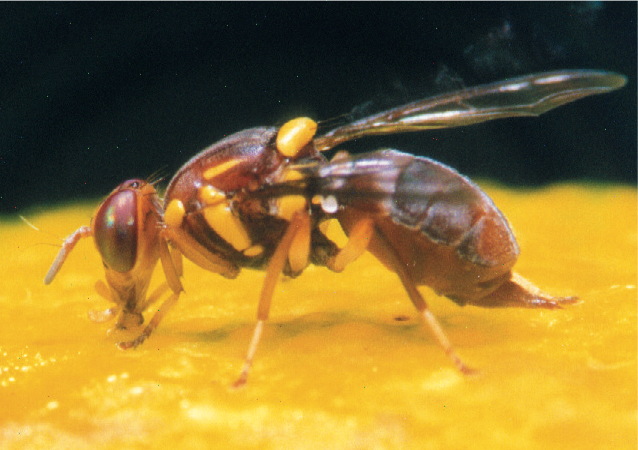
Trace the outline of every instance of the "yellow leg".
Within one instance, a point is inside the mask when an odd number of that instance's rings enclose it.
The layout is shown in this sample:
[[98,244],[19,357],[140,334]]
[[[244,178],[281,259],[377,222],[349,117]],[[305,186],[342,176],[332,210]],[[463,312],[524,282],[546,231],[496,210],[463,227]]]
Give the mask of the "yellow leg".
[[327,267],[336,272],[341,272],[349,264],[354,261],[364,253],[367,248],[374,231],[374,224],[372,219],[362,219],[355,224],[349,234],[349,239],[345,246],[332,258],[327,263]]
[[177,301],[179,297],[179,293],[173,293],[168,299],[164,301],[143,331],[137,338],[131,341],[117,343],[117,345],[120,349],[124,350],[137,347],[143,343],[152,333],[157,327],[162,319],[168,311]]
[[162,237],[160,237],[159,243],[160,257],[163,270],[168,284],[173,292],[178,294],[183,291],[183,288],[179,278],[181,274],[181,257],[179,258],[179,262],[176,266],[175,260],[171,255],[168,246],[168,242]]
[[169,289],[169,285],[165,282],[164,282],[154,290],[151,294],[147,296],[145,300],[137,305],[136,304],[136,308],[139,312],[143,312],[151,305],[159,300],[164,293]]
[[389,260],[395,272],[399,277],[411,300],[434,336],[436,341],[446,354],[463,374],[471,374],[477,371],[467,366],[456,353],[451,343],[436,318],[429,310],[425,301],[408,273],[407,273],[396,252],[380,230],[376,228],[374,234],[375,241],[380,244]]
[[170,252],[172,260],[173,260],[173,266],[174,266],[178,276],[181,277],[183,274],[182,253],[176,248],[172,248],[171,252]]
[[227,278],[235,278],[239,272],[239,268],[234,264],[225,260],[221,257],[212,253],[201,245],[196,240],[180,229],[175,227],[168,227],[162,231],[162,237],[177,246],[185,257],[199,266],[214,273],[218,273]]
[[141,334],[134,340],[125,342],[121,342],[117,344],[120,349],[124,349],[135,348],[143,343],[157,327],[162,319],[171,307],[176,303],[183,288],[179,278],[182,273],[181,253],[176,249],[172,255],[168,247],[168,241],[162,236],[159,243],[160,249],[160,257],[164,273],[166,278],[166,282],[157,287],[143,302],[136,306],[136,311],[141,317],[141,313],[154,303],[170,288],[173,293],[161,305]]
[[307,266],[311,242],[311,225],[309,216],[306,214],[300,214],[298,227],[290,246],[288,253],[288,259],[292,273],[296,273],[301,272]]
[[268,318],[271,302],[275,286],[288,258],[289,253],[296,236],[301,229],[302,234],[308,217],[306,213],[297,212],[292,217],[289,225],[282,239],[279,243],[269,262],[266,272],[265,280],[263,284],[258,306],[257,323],[255,327],[249,348],[239,378],[234,382],[233,387],[238,388],[245,385],[252,363],[255,354],[262,334],[264,321]]

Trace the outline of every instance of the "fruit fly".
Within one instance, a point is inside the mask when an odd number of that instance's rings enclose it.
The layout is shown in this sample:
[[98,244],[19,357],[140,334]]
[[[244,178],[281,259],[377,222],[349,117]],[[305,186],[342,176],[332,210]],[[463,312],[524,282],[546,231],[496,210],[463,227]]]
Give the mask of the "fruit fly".
[[[579,70],[530,75],[432,97],[371,116],[317,135],[317,123],[307,118],[297,118],[279,127],[251,128],[229,136],[198,153],[173,176],[161,201],[152,183],[132,179],[117,187],[96,210],[89,227],[81,227],[66,239],[44,282],[50,283],[79,239],[92,236],[106,271],[106,284],[97,282],[97,291],[116,305],[101,313],[89,313],[95,322],[117,317],[116,329],[142,324],[144,309],[168,292],[167,297],[137,339],[117,344],[124,350],[143,344],[181,294],[182,255],[202,268],[232,279],[244,268],[266,271],[258,303],[257,322],[236,387],[245,384],[269,311],[276,283],[282,274],[296,278],[310,263],[339,273],[367,250],[398,277],[415,307],[437,342],[462,373],[473,372],[457,354],[416,286],[425,285],[460,305],[494,307],[559,308],[576,300],[572,297],[555,299],[512,271],[520,250],[506,218],[478,186],[451,168],[433,160],[387,149],[355,155],[340,150],[329,162],[321,152],[364,136],[470,125],[501,118],[538,115],[577,99],[618,89],[626,83],[626,77],[608,72]],[[322,232],[322,223],[335,218],[349,237],[341,249]],[[167,281],[147,296],[150,277],[159,259]]]

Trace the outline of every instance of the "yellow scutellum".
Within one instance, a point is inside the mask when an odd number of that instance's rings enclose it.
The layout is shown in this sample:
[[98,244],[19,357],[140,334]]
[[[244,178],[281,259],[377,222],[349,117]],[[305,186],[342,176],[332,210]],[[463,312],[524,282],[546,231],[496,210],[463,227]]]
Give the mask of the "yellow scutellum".
[[306,117],[300,117],[291,120],[284,124],[280,129],[277,135],[276,144],[278,151],[286,157],[293,157],[314,138],[317,128],[317,123],[311,119]]

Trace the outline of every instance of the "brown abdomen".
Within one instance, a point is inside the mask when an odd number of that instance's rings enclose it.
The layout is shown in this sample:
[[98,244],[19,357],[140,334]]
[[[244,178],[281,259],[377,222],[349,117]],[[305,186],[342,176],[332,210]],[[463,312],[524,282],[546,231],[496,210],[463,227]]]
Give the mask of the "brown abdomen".
[[[393,201],[385,203],[387,211],[382,215],[375,217],[377,232],[385,237],[416,284],[425,285],[461,304],[488,295],[508,279],[510,270],[516,261],[519,251],[515,238],[505,218],[485,193],[476,185],[447,166],[429,159],[414,157],[405,165],[397,176]],[[367,214],[361,209],[346,209],[338,217],[347,233],[355,222]],[[392,270],[392,264],[379,243],[373,239],[368,250]]]

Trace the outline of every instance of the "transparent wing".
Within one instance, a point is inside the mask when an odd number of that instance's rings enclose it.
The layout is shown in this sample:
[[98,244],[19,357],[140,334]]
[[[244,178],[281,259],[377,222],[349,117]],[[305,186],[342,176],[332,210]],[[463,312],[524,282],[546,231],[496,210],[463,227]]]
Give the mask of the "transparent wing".
[[314,139],[315,147],[321,151],[328,150],[344,142],[364,136],[395,133],[440,128],[460,127],[497,119],[521,116],[537,116],[557,107],[588,96],[610,92],[624,86],[627,81],[626,77],[610,72],[586,70],[574,70],[534,74],[444,94],[422,100],[377,114],[335,129]]
[[[378,150],[371,152],[353,155],[342,152],[331,161],[309,161],[291,165],[290,168],[303,175],[300,179],[265,185],[249,194],[251,198],[270,199],[293,195],[300,195],[310,199],[318,195],[322,200],[332,196],[339,206],[350,205],[359,202],[371,202],[380,204],[387,201],[394,201],[401,197],[417,201],[426,201],[441,188],[440,175],[444,172],[453,178],[466,179],[452,169],[438,162],[394,150]],[[431,166],[429,174],[430,183],[421,181],[412,183],[402,180],[403,189],[401,193],[396,192],[397,183],[405,169],[417,160],[425,162]]]

